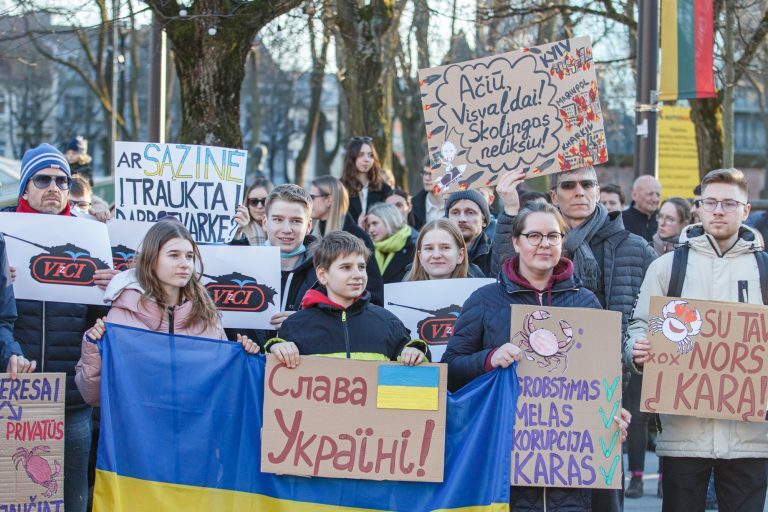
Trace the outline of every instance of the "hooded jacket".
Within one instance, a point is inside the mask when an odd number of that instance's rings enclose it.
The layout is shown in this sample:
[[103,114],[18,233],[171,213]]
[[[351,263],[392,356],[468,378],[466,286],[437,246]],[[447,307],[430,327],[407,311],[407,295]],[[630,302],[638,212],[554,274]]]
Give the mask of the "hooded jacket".
[[[739,238],[733,247],[721,254],[716,242],[711,236],[703,232],[701,223],[685,227],[680,238],[680,245],[687,244],[690,248],[681,296],[691,299],[739,302],[739,282],[746,282],[748,304],[762,304],[761,285],[756,260],[753,253],[763,249],[755,230],[744,225],[740,229]],[[661,456],[732,459],[739,458],[768,458],[768,424],[661,414],[662,429],[657,440],[657,453]],[[670,280],[674,253],[666,253],[651,264],[642,285],[638,301],[631,320],[624,351],[625,361],[629,363],[636,339],[647,338],[650,297],[655,296],[666,296]]]
[[[519,272],[518,256],[506,262],[497,282],[482,287],[475,291],[464,304],[441,362],[448,364],[448,389],[454,392],[475,378],[493,369],[489,364],[494,351],[509,340],[511,329],[511,305],[520,304],[562,307],[578,307],[602,309],[594,293],[582,287],[579,281],[573,277],[573,263],[565,257],[555,266],[551,280],[544,290],[536,290]],[[591,489],[512,487],[509,509],[517,511],[565,510],[586,512],[591,510]]]
[[[205,326],[196,320],[187,325],[192,312],[192,303],[187,301],[164,312],[157,303],[148,298],[141,300],[144,293],[136,278],[135,270],[130,269],[115,276],[107,287],[104,299],[106,303],[111,303],[106,322],[159,332],[187,335],[212,339],[227,339],[219,322],[216,326]],[[100,401],[100,383],[101,357],[97,344],[87,336],[83,336],[81,357],[76,366],[75,383],[86,402],[97,407]]]
[[396,361],[405,347],[412,346],[422,350],[429,357],[429,353],[426,343],[420,340],[411,340],[409,331],[395,315],[383,308],[370,303],[370,294],[366,292],[346,309],[330,300],[323,289],[309,291],[305,296],[301,306],[301,310],[285,320],[279,331],[279,338],[274,338],[268,341],[265,347],[265,353],[276,343],[287,341],[295,342],[301,355],[316,355],[363,360]]

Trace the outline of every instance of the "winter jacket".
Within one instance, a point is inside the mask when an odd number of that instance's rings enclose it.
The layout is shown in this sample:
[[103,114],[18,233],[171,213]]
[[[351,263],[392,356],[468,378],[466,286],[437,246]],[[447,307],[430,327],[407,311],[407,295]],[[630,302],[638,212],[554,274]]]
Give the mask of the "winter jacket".
[[[76,364],[80,357],[80,349],[83,333],[92,326],[96,320],[107,313],[107,307],[82,304],[16,299],[16,308],[18,317],[14,325],[14,338],[19,345],[26,359],[37,361],[36,372],[58,372],[66,374],[66,384],[65,407],[67,412],[73,412],[87,407],[74,382]],[[16,212],[17,206],[3,208],[2,212]]]
[[[370,207],[377,203],[385,202],[386,197],[388,196],[392,189],[387,183],[382,182],[380,190],[373,190],[369,188],[366,203],[366,212],[370,210]],[[362,208],[360,195],[354,195],[350,192],[348,213],[356,223],[359,217],[362,212]]]
[[424,351],[429,359],[429,349],[423,340],[411,340],[409,331],[396,316],[384,308],[371,304],[367,292],[346,309],[328,299],[325,289],[318,289],[307,293],[302,304],[302,309],[285,320],[279,331],[279,338],[274,338],[268,341],[265,347],[265,353],[276,343],[287,341],[295,342],[301,355],[315,355],[362,360],[377,360],[396,361],[405,347],[412,346]]
[[23,355],[19,344],[13,338],[14,323],[17,317],[16,304],[13,291],[13,285],[10,274],[5,247],[5,242],[2,233],[0,233],[0,373],[5,372],[8,364],[8,361],[12,355]]
[[[106,322],[154,331],[188,335],[204,338],[217,339],[227,339],[219,322],[214,327],[206,327],[198,321],[186,326],[192,311],[192,303],[188,301],[165,312],[161,310],[160,306],[150,299],[141,300],[144,293],[136,278],[135,270],[131,269],[119,274],[112,279],[107,288],[104,300],[111,303]],[[86,402],[97,407],[100,402],[100,383],[101,357],[96,341],[84,335],[82,341],[82,353],[76,367],[75,383]]]
[[408,267],[412,264],[415,251],[415,245],[411,239],[409,239],[403,248],[394,255],[385,269],[382,276],[384,285],[385,284],[402,282],[406,274]]
[[428,192],[423,189],[411,197],[413,222],[412,226],[419,231],[426,223],[426,203],[425,203]]
[[492,247],[491,240],[485,232],[482,232],[472,243],[467,250],[470,263],[475,265],[483,271],[484,276],[491,276]]
[[[691,299],[739,302],[738,282],[746,281],[748,303],[762,304],[762,292],[756,260],[752,253],[763,249],[755,230],[746,226],[741,226],[739,239],[731,249],[720,255],[715,240],[704,233],[700,223],[685,227],[679,241],[690,246],[685,278],[681,293],[682,297]],[[665,456],[731,459],[740,458],[768,458],[768,424],[661,414],[662,429],[657,440],[657,454]],[[647,328],[650,298],[654,296],[667,296],[674,253],[666,253],[651,264],[645,277],[629,328],[624,353],[625,361],[631,361],[632,350],[636,340],[647,337]]]
[[643,238],[648,242],[652,242],[652,237],[658,230],[658,221],[655,212],[650,217],[637,209],[633,200],[628,208],[622,211],[622,218],[625,229]]
[[[448,364],[448,386],[450,391],[455,391],[487,371],[491,371],[490,360],[494,351],[510,339],[511,325],[511,305],[520,304],[562,307],[577,307],[602,309],[594,293],[582,287],[579,281],[573,277],[573,266],[570,260],[562,258],[555,268],[548,288],[543,291],[536,290],[517,272],[518,264],[516,257],[506,264],[497,282],[482,287],[475,291],[464,304],[441,362]],[[591,493],[590,489],[540,488],[527,488],[513,487],[510,498],[510,510],[528,510],[591,511]]]

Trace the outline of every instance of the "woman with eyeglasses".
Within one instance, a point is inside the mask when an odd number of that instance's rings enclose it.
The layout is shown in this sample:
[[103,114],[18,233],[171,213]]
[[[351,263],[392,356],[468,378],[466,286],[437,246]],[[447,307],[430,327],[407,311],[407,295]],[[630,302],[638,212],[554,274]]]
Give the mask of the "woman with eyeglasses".
[[376,150],[372,143],[372,137],[353,137],[346,148],[341,181],[346,188],[349,195],[349,213],[359,226],[364,227],[364,216],[372,205],[383,202],[392,189],[385,181]]
[[[481,287],[473,293],[465,303],[441,362],[448,364],[448,388],[454,392],[480,375],[498,368],[507,368],[515,362],[522,364],[533,364],[523,359],[520,347],[509,342],[511,329],[511,305],[518,304],[602,309],[594,294],[582,286],[574,277],[573,263],[562,255],[562,244],[567,225],[558,210],[549,204],[531,203],[517,214],[512,227],[512,238],[517,255],[505,261],[498,282]],[[531,510],[532,503],[536,510],[591,511],[591,489],[559,488],[512,487],[510,494],[510,510]],[[627,423],[618,418],[614,418],[621,428],[623,440],[626,436]]]
[[653,246],[659,255],[661,255],[674,250],[678,243],[681,232],[687,225],[691,223],[691,205],[688,200],[680,197],[673,197],[664,201],[661,205],[658,215],[658,231],[653,236]]
[[261,246],[266,242],[267,236],[263,226],[266,210],[266,200],[274,185],[266,178],[256,178],[247,189],[244,195],[244,204],[238,205],[235,220],[239,226],[232,244],[235,245],[246,245]]

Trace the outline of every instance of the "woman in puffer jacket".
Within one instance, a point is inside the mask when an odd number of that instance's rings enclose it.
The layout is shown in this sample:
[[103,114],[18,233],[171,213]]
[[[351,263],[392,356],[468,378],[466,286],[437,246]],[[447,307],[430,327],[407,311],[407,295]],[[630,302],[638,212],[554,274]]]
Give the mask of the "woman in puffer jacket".
[[[199,250],[186,228],[176,221],[160,221],[147,232],[134,268],[123,272],[112,279],[105,293],[105,301],[111,302],[111,309],[104,320],[98,320],[95,326],[87,331],[83,339],[81,357],[76,366],[75,382],[86,402],[97,407],[100,401],[101,356],[96,343],[104,334],[106,322],[155,331],[187,335],[222,340],[226,339],[216,307],[199,279],[202,272]],[[245,336],[237,335],[238,341],[248,353],[256,353],[259,349],[258,345]]]
[[[512,233],[516,255],[505,262],[497,282],[480,288],[471,295],[464,306],[441,362],[448,364],[448,388],[454,392],[473,379],[496,368],[506,368],[516,361],[521,361],[522,350],[510,342],[511,304],[519,304],[602,309],[596,297],[574,278],[572,261],[561,256],[566,225],[560,213],[551,205],[534,203],[520,211],[515,220]],[[510,509],[516,511],[591,511],[591,489],[573,488],[510,487]],[[626,438],[627,420],[616,419],[621,429],[622,441]],[[519,364],[531,364],[524,361]]]

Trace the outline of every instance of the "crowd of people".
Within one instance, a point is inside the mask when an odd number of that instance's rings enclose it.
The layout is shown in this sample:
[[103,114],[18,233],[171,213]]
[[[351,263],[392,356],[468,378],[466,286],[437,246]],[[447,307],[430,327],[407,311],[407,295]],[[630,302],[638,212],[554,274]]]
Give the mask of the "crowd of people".
[[[465,303],[442,360],[448,367],[449,390],[455,391],[482,374],[517,363],[529,364],[510,340],[510,304],[606,309],[621,313],[621,335],[615,342],[625,367],[624,409],[614,418],[627,442],[629,484],[626,491],[555,488],[512,488],[510,500],[511,510],[616,511],[624,509],[624,498],[642,497],[649,415],[639,410],[643,366],[648,360],[647,320],[650,296],[668,295],[671,273],[683,272],[680,296],[705,300],[762,303],[762,288],[753,254],[763,250],[763,236],[745,223],[750,212],[745,176],[737,169],[712,170],[697,188],[695,202],[673,196],[662,202],[661,184],[651,175],[635,180],[628,205],[622,188],[601,182],[591,166],[551,176],[548,194],[526,190],[524,171],[506,172],[495,188],[436,193],[432,164],[427,160],[421,170],[423,189],[411,196],[390,182],[369,137],[353,137],[346,149],[341,179],[321,175],[304,188],[294,183],[275,186],[263,177],[251,182],[234,217],[239,227],[232,245],[276,246],[281,250],[281,310],[270,319],[272,330],[224,331],[214,304],[199,281],[199,250],[186,228],[171,217],[159,221],[148,232],[134,266],[128,271],[99,270],[95,278],[110,306],[99,307],[67,303],[13,299],[12,274],[0,235],[0,367],[12,375],[39,370],[67,373],[64,491],[66,511],[88,510],[88,467],[92,452],[93,409],[99,405],[100,356],[96,343],[105,334],[105,320],[155,331],[185,333],[240,343],[248,353],[271,353],[292,369],[300,363],[299,355],[318,355],[419,364],[432,358],[427,344],[415,338],[383,304],[383,284],[405,281],[490,277],[497,281],[479,288]],[[763,424],[661,415],[656,450],[660,457],[658,493],[665,511],[704,510],[711,474],[721,510],[763,510],[768,482],[768,429]],[[108,211],[95,207],[87,174],[75,171],[76,162],[46,143],[23,155],[18,204],[5,211],[108,219]],[[685,269],[672,269],[674,252],[690,252]],[[74,140],[72,153],[81,150]],[[499,213],[492,211],[498,197]]]

